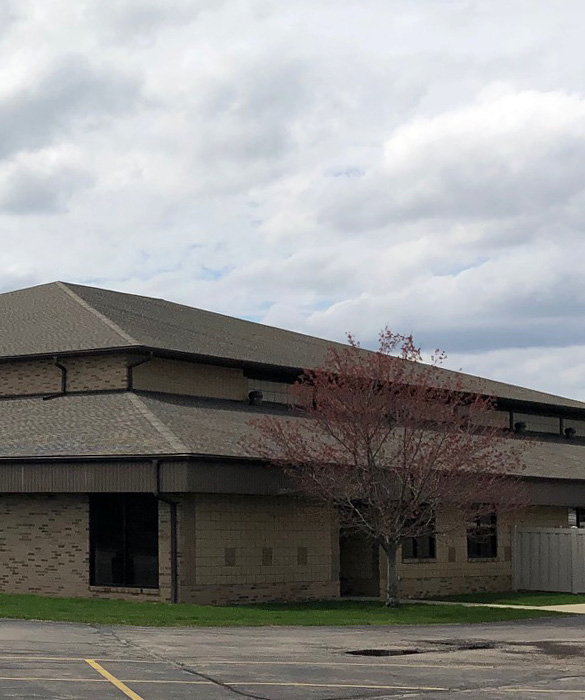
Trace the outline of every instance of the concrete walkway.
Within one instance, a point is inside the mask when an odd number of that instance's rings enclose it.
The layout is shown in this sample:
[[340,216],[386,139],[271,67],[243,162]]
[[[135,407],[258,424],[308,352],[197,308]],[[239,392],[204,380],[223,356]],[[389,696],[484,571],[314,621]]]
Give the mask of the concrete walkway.
[[406,599],[400,602],[407,603],[427,604],[436,605],[455,605],[469,607],[480,607],[503,608],[538,610],[552,611],[557,612],[571,614],[585,614],[585,603],[575,604],[550,605],[542,606],[520,605],[488,603],[455,602],[451,601],[425,600],[408,600]]

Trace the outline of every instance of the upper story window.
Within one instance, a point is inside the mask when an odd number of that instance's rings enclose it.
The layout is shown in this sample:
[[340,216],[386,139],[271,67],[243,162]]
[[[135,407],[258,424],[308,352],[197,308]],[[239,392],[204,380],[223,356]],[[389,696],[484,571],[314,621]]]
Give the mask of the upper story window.
[[556,416],[547,416],[524,413],[514,411],[512,415],[512,424],[516,432],[535,432],[559,435],[561,431],[560,417]]
[[262,401],[271,402],[289,405],[291,404],[291,399],[290,390],[291,384],[288,383],[248,378],[248,387],[249,391],[262,391]]

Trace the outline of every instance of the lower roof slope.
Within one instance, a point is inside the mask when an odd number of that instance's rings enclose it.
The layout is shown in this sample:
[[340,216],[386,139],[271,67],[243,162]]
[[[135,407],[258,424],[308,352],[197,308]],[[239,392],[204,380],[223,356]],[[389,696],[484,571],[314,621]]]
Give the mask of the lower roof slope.
[[[160,455],[186,455],[237,459],[254,457],[245,444],[254,438],[256,432],[249,422],[260,415],[257,409],[241,402],[190,398],[156,394],[126,392],[121,393],[62,396],[47,400],[36,398],[23,398],[0,401],[0,461],[31,458],[130,457],[142,458]],[[585,446],[572,442],[527,440],[523,460],[526,466],[523,475],[530,477],[585,480]]]

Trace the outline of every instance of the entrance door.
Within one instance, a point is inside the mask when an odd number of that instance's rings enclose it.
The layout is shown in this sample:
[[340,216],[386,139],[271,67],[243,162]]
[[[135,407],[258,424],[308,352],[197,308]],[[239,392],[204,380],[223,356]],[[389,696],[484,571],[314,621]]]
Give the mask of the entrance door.
[[341,531],[340,536],[340,592],[342,596],[378,596],[380,592],[379,573],[379,547],[368,538],[360,533],[349,533]]

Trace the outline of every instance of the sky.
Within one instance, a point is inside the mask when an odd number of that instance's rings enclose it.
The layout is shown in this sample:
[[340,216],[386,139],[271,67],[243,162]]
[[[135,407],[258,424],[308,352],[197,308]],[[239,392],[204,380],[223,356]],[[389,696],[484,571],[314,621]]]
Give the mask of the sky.
[[306,0],[75,0],[2,0],[0,14],[0,292],[59,279],[162,298],[336,340],[350,331],[371,348],[381,327],[413,335],[424,348],[446,350],[448,367],[585,401],[585,65],[583,0]]

